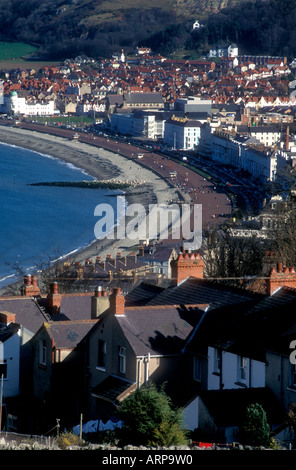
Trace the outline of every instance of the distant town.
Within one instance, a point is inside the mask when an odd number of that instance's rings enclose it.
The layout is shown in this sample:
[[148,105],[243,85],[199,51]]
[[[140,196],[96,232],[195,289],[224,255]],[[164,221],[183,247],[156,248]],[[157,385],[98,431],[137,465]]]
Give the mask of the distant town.
[[20,68],[1,71],[0,130],[33,130],[118,152],[161,177],[180,194],[178,203],[202,204],[204,209],[203,242],[199,250],[185,250],[182,238],[177,240],[143,239],[136,242],[128,252],[95,256],[82,261],[61,260],[49,269],[20,277],[19,282],[3,291],[0,300],[0,377],[3,388],[0,431],[42,435],[57,424],[70,430],[78,425],[83,414],[84,432],[92,432],[86,424],[93,423],[96,431],[115,430],[120,424],[116,419],[116,411],[119,405],[145,384],[167,385],[165,390],[175,406],[183,409],[184,425],[196,446],[232,445],[241,441],[239,432],[246,407],[259,403],[266,413],[274,447],[288,449],[294,445],[294,432],[290,417],[296,390],[296,369],[291,357],[295,340],[296,272],[295,220],[296,106],[296,59],[289,64],[286,57],[242,56],[236,44],[220,44],[201,60],[173,60],[155,54],[148,48],[137,48],[132,56],[120,51],[110,59],[95,60],[81,55],[58,66],[45,66],[38,70]]

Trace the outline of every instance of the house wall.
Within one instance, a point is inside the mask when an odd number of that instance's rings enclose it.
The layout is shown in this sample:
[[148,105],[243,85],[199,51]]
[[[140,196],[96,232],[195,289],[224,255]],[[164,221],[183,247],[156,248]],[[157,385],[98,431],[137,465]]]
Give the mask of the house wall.
[[[89,414],[92,416],[96,414],[97,408],[96,398],[91,395],[91,390],[112,374],[134,382],[136,381],[136,358],[134,353],[126,339],[114,315],[108,315],[98,326],[90,337],[89,340],[89,370],[91,371],[88,386],[89,392],[88,394],[90,398],[89,403]],[[98,367],[98,346],[99,340],[105,341],[106,347],[106,367]],[[126,373],[122,374],[119,370],[119,363],[118,348],[122,347],[126,348]]]
[[40,102],[28,103],[24,97],[11,96],[10,101],[9,112],[13,112],[14,114],[29,115],[54,115],[54,101],[52,101],[41,103]]
[[197,397],[184,409],[183,413],[184,425],[185,429],[191,430],[192,431],[197,428],[198,428],[199,424],[199,413],[198,415],[199,409],[199,397]]
[[208,411],[201,398],[199,397],[197,398],[198,402],[197,406],[198,412],[198,427],[204,434],[213,435],[217,432],[217,428],[215,424],[214,420]]
[[194,149],[197,144],[198,144],[200,136],[200,127],[198,126],[194,127],[190,126],[186,126],[186,124],[183,126],[175,124],[170,122],[166,122],[164,132],[164,143],[176,149],[183,149],[185,150]]
[[223,165],[231,165],[237,168],[248,171],[254,178],[258,178],[263,182],[275,180],[277,171],[277,163],[278,157],[270,151],[259,151],[241,143],[236,141],[226,134],[224,136],[217,134],[213,134],[211,137],[212,155],[212,159]]
[[[52,342],[45,328],[39,330],[33,339],[32,343],[33,353],[33,390],[34,396],[42,400],[46,399],[50,395],[51,391],[52,365]],[[40,341],[43,341],[44,339],[46,346],[46,357],[45,364],[40,364]]]
[[6,361],[7,365],[7,378],[3,378],[3,397],[13,397],[19,395],[20,391],[20,384],[19,380],[20,372],[20,341],[21,343],[20,335],[20,331],[3,342],[0,342],[0,362]]
[[115,130],[122,134],[131,134],[131,116],[132,115],[128,114],[113,113],[110,117],[111,123],[111,129]]
[[266,355],[267,364],[268,364],[266,372],[266,384],[272,391],[275,395],[279,402],[284,408],[287,412],[288,411],[290,404],[296,402],[296,387],[293,385],[291,380],[292,376],[292,365],[289,360],[289,357],[270,352],[267,352]]
[[[238,364],[239,356],[235,354],[224,351],[222,351],[222,383],[224,389],[229,389],[245,387],[265,387],[265,363],[248,358],[246,358],[246,379],[242,380],[238,375],[239,369]],[[208,384],[208,390],[216,390],[220,388],[220,377],[215,370],[215,348],[209,347],[208,352],[209,361]]]

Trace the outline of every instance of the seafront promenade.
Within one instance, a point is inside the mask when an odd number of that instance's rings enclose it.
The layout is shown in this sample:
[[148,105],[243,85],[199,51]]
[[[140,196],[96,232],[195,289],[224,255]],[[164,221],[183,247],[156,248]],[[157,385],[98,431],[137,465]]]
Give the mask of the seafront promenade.
[[[17,127],[0,125],[0,142],[22,147],[59,158],[84,170],[99,180],[106,180],[110,179],[136,181],[143,181],[147,183],[126,191],[126,198],[129,204],[134,203],[141,203],[147,207],[148,203],[168,204],[174,201],[183,200],[183,202],[202,205],[202,223],[203,229],[220,225],[231,213],[231,205],[227,195],[212,183],[193,170],[156,152],[142,149],[126,142],[122,142],[89,134],[80,133],[77,140],[73,140],[73,131],[69,130],[32,124],[22,123]],[[118,252],[131,252],[134,245],[133,240],[101,240],[72,255],[71,258],[81,262],[99,255],[103,257],[109,254],[114,255]],[[139,161],[138,157],[139,151],[143,156]],[[171,178],[172,171],[175,176]]]

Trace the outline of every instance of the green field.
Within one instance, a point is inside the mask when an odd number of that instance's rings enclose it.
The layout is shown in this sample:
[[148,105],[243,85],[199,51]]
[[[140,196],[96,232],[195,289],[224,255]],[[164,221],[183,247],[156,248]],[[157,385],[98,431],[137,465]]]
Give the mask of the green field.
[[71,125],[73,124],[77,126],[78,125],[89,125],[93,124],[93,118],[85,116],[36,116],[32,117],[33,121],[42,123],[46,122],[49,124],[54,124]]
[[41,68],[45,66],[49,66],[60,65],[62,61],[40,60],[32,59],[32,57],[37,50],[37,48],[31,45],[25,43],[17,42],[8,42],[0,41],[0,69],[10,69],[21,68],[26,69],[31,68],[37,71]]
[[0,61],[4,61],[23,58],[26,57],[26,58],[35,52],[37,49],[36,47],[23,43],[17,42],[13,43],[7,42],[0,42]]

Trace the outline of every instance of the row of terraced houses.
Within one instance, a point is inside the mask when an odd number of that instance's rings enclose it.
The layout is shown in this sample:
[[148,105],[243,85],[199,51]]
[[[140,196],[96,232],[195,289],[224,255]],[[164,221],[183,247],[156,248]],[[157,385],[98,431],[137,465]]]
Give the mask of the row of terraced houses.
[[171,262],[172,271],[170,286],[163,288],[143,280],[124,293],[119,287],[107,288],[98,284],[94,290],[80,294],[61,294],[57,283],[52,284],[48,293],[40,291],[37,276],[26,276],[19,296],[0,297],[0,355],[4,402],[3,413],[5,429],[23,432],[46,432],[55,426],[57,418],[67,428],[77,425],[82,413],[84,421],[116,422],[116,407],[139,387],[152,382],[158,385],[166,383],[166,391],[176,405],[183,409],[185,427],[210,442],[229,443],[235,442],[244,411],[250,403],[260,403],[265,410],[274,435],[282,444],[291,442],[292,436],[287,421],[289,406],[295,402],[296,386],[295,366],[291,360],[291,342],[295,341],[296,274],[294,269],[273,262],[272,254],[267,252],[265,260],[269,275],[264,279],[252,280],[246,288],[237,288],[203,278],[204,265],[201,254],[182,251]]

